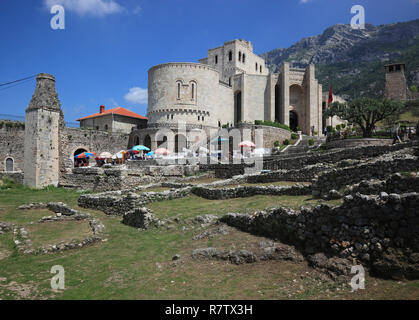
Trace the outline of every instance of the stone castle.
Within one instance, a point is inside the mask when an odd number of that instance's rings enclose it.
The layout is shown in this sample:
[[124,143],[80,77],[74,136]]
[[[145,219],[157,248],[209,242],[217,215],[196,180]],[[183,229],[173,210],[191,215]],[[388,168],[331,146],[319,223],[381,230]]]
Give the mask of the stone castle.
[[[279,73],[271,73],[265,65],[264,59],[253,53],[253,47],[249,41],[239,40],[226,42],[220,47],[208,50],[208,56],[197,63],[167,63],[158,65],[151,68],[148,73],[148,108],[147,113],[149,129],[167,127],[176,129],[178,122],[185,122],[188,130],[228,127],[236,126],[241,123],[249,123],[254,124],[255,120],[263,120],[276,121],[289,126],[295,130],[298,126],[304,134],[311,135],[312,131],[322,134],[322,87],[315,78],[315,68],[312,64],[305,69],[291,68],[288,63],[284,63]],[[154,137],[153,131],[148,132],[152,145],[158,146],[158,141]],[[139,136],[145,132],[138,132]]]
[[[184,146],[198,145],[196,140],[188,141],[190,135],[182,136],[178,131],[178,122],[185,123],[187,132],[217,130],[224,128],[247,126],[257,127],[253,125],[255,120],[266,120],[279,122],[289,126],[293,129],[299,128],[305,135],[320,134],[327,123],[321,114],[327,103],[328,95],[322,93],[322,87],[315,78],[315,68],[312,64],[305,69],[293,68],[287,63],[283,64],[279,73],[272,73],[266,68],[264,60],[253,53],[251,42],[240,40],[226,42],[223,46],[208,50],[208,56],[197,63],[168,63],[155,66],[150,69],[148,75],[149,100],[147,113],[148,119],[143,117],[132,122],[117,116],[115,110],[108,113],[101,107],[99,114],[100,122],[86,123],[91,120],[87,118],[83,128],[66,128],[56,88],[54,76],[42,73],[38,75],[35,91],[26,112],[25,123],[0,122],[0,158],[3,163],[0,176],[17,174],[17,180],[33,187],[42,187],[61,184],[66,175],[71,173],[74,166],[74,156],[84,151],[100,153],[106,151],[112,154],[139,144],[147,146],[153,150],[172,139],[174,143],[173,151],[178,152],[181,138]],[[282,129],[264,126],[263,146],[271,148],[276,140],[280,142],[290,138],[290,132]],[[159,137],[157,133],[163,128],[171,129],[175,134]],[[118,110],[126,116],[126,110]]]

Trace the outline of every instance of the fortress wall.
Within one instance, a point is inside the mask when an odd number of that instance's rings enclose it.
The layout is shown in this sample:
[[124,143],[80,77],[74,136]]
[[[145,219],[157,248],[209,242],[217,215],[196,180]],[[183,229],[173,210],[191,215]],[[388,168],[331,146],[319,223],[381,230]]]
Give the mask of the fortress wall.
[[25,134],[23,122],[5,121],[0,120],[0,172],[5,170],[5,163],[7,158],[12,158],[14,162],[14,171],[23,171],[24,167],[24,134]]
[[63,145],[64,145],[61,166],[61,171],[64,172],[74,167],[74,152],[78,149],[82,148],[90,152],[96,152],[98,155],[102,152],[106,151],[113,154],[128,147],[129,134],[121,133],[114,133],[92,130],[86,130],[74,128],[65,128],[60,138]]

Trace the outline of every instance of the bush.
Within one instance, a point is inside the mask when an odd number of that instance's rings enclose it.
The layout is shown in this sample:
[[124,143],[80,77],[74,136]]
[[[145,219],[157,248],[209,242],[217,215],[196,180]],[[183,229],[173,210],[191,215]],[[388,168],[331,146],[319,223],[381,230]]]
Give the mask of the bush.
[[287,125],[276,122],[271,121],[255,120],[255,125],[263,125],[268,126],[275,127],[287,130],[288,131],[293,131]]
[[274,147],[279,147],[280,145],[279,141],[275,141],[274,143]]
[[288,146],[290,143],[291,142],[287,139],[286,138],[283,142],[284,147],[285,146]]
[[336,128],[337,131],[340,131],[341,129],[341,125],[337,125]]
[[335,132],[335,129],[331,126],[327,126],[327,132],[331,133]]
[[296,128],[296,131],[301,131],[301,129],[298,125]]
[[299,135],[295,133],[292,133],[291,135],[291,139],[296,140],[298,140],[299,139]]
[[312,138],[311,137],[308,141],[309,146],[313,146],[314,144],[314,139]]
[[344,129],[346,126],[345,122],[344,124],[343,122],[341,125],[341,129],[342,127]]

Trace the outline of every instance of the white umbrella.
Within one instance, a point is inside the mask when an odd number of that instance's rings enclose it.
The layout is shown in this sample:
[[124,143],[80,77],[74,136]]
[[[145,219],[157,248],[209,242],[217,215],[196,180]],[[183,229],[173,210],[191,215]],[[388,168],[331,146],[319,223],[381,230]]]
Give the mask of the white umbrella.
[[99,158],[103,158],[107,159],[112,157],[112,154],[108,152],[102,152],[99,157]]
[[121,159],[123,158],[123,154],[125,151],[126,150],[122,150],[112,156],[112,159]]

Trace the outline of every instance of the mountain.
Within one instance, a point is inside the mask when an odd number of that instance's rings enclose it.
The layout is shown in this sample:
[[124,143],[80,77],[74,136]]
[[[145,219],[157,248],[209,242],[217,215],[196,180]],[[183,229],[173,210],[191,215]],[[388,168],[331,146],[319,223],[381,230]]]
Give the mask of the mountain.
[[352,29],[350,25],[338,24],[327,28],[321,35],[305,38],[288,48],[275,49],[261,55],[266,61],[268,66],[273,72],[277,72],[282,61],[289,62],[295,67],[304,67],[311,63],[316,65],[316,76],[323,86],[323,90],[327,91],[330,83],[332,84],[334,93],[349,98],[363,96],[380,97],[384,94],[385,82],[385,75],[384,64],[400,62],[406,63],[406,75],[409,85],[419,86],[419,19],[411,21],[377,26],[367,24],[364,30]]

